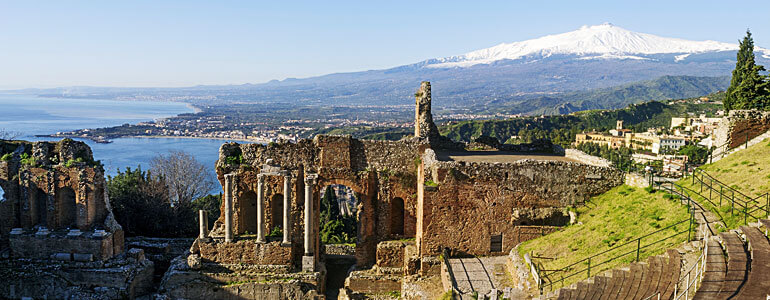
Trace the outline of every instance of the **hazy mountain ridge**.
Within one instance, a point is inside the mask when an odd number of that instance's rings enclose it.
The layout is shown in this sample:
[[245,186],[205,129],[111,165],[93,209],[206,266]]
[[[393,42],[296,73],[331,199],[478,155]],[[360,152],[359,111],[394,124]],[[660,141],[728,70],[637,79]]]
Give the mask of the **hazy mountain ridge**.
[[[623,100],[620,104],[609,101],[569,100],[564,97],[543,97],[555,93],[577,93],[599,88],[607,88],[667,76],[691,76],[710,77],[729,76],[735,65],[736,51],[728,50],[733,44],[717,42],[697,42],[666,38],[633,32],[611,25],[599,25],[584,28],[592,33],[585,41],[574,38],[569,39],[571,47],[535,49],[530,42],[526,52],[509,52],[484,49],[477,51],[507,54],[494,58],[477,56],[490,61],[463,66],[437,67],[435,65],[461,59],[438,58],[388,69],[345,73],[337,73],[302,79],[275,80],[259,84],[212,86],[199,86],[180,88],[108,88],[75,87],[24,91],[27,93],[45,94],[66,97],[86,97],[132,99],[169,99],[203,105],[235,103],[285,103],[303,105],[411,105],[414,100],[412,96],[420,81],[427,80],[432,82],[435,107],[466,109],[474,111],[486,111],[495,109],[497,105],[518,103],[532,99],[530,104],[522,103],[528,107],[517,110],[523,113],[543,113],[565,111],[584,108],[605,108],[622,107],[630,101]],[[770,61],[767,51],[757,54],[757,63],[768,65]],[[665,53],[652,53],[671,43],[675,46]],[[630,98],[636,99],[650,97],[648,90]],[[664,93],[667,97],[675,98],[694,96],[690,94],[679,95]],[[579,52],[575,45],[584,45],[585,49]],[[564,110],[553,110],[564,103]],[[572,32],[561,35],[581,36]],[[622,52],[630,49],[640,53]],[[635,38],[621,38],[627,35]]]

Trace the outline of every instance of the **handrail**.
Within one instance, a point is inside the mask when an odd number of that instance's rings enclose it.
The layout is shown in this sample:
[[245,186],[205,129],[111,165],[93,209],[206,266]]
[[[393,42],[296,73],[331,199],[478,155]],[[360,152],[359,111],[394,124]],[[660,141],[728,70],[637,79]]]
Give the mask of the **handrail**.
[[[744,215],[744,225],[748,223],[750,217],[757,220],[770,216],[770,193],[765,193],[753,198],[744,194],[740,191],[721,182],[704,171],[700,169],[696,169],[693,173],[693,184],[699,183],[701,192],[705,186],[709,189],[709,198],[699,192],[691,189],[694,192],[717,208],[722,207],[721,199],[726,198],[730,199],[730,204],[731,216],[738,206],[737,210]],[[711,200],[711,196],[712,192],[716,192],[719,196],[720,202],[718,205]],[[762,198],[766,199],[764,205],[758,200]],[[758,211],[761,211],[765,214],[754,215]],[[719,187],[719,191],[714,187],[714,183]],[[704,178],[709,179],[708,183],[705,182]],[[724,192],[729,190],[729,194]],[[720,213],[720,218],[724,219]],[[736,199],[736,194],[739,196]]]
[[[685,300],[690,299],[690,290],[697,291],[698,287],[698,283],[702,281],[705,274],[706,259],[708,256],[708,241],[710,236],[708,232],[704,232],[702,243],[703,250],[701,251],[701,255],[697,258],[696,263],[691,266],[685,273],[687,274],[680,276],[678,281],[675,285],[673,300],[677,300],[681,299]],[[680,284],[684,283],[685,285],[684,289],[679,289]],[[693,270],[695,270],[695,274],[691,277]]]
[[[560,283],[563,288],[565,280],[586,273],[587,278],[591,276],[592,266],[594,270],[593,274],[596,274],[607,269],[596,268],[618,259],[636,253],[636,261],[639,261],[641,250],[649,247],[655,244],[660,243],[684,233],[687,232],[688,236],[688,240],[691,240],[694,220],[694,211],[691,199],[684,188],[672,182],[660,183],[656,182],[654,185],[664,189],[672,191],[680,197],[683,202],[686,198],[688,211],[690,215],[688,219],[682,220],[658,230],[592,255],[588,257],[556,270],[548,270],[538,266],[536,262],[532,264],[540,279],[538,285],[541,292],[546,288],[553,290],[557,283]],[[686,230],[679,231],[655,241],[642,245],[642,239],[646,238],[681,224],[688,222],[688,226]],[[600,256],[636,243],[636,248],[621,253],[592,265],[591,260]],[[577,265],[587,264],[586,268],[576,268]],[[558,279],[551,279],[558,274],[560,275]]]

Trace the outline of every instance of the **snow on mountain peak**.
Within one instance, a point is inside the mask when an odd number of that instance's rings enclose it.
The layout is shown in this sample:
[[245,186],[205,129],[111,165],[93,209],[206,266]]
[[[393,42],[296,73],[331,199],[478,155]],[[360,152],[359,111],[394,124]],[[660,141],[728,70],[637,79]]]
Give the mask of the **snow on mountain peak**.
[[[605,23],[598,25],[585,25],[574,31],[518,42],[506,43],[456,56],[439,59],[437,63],[429,64],[428,67],[444,68],[449,67],[465,67],[480,64],[486,64],[505,59],[516,59],[530,55],[541,55],[545,57],[558,54],[582,55],[584,59],[607,58],[632,59],[647,59],[642,57],[633,55],[661,54],[666,53],[688,54],[719,51],[729,51],[738,49],[738,45],[714,41],[692,41],[674,38],[667,38],[649,34],[633,32],[609,23]],[[683,58],[687,56],[678,56]]]

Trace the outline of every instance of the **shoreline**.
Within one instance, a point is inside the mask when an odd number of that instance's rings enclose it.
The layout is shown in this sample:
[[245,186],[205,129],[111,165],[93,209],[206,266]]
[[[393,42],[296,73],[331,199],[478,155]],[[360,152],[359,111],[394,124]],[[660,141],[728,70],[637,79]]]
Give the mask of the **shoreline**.
[[106,140],[111,142],[111,140],[125,138],[136,138],[159,139],[191,139],[212,140],[229,141],[244,142],[266,144],[270,141],[247,139],[230,138],[210,137],[182,136],[170,136],[154,135],[150,136],[146,135],[129,135],[116,137],[112,138],[88,137],[79,136],[71,135],[35,135],[35,137],[56,138],[67,138],[74,139],[89,140],[98,143],[105,143],[99,140]]

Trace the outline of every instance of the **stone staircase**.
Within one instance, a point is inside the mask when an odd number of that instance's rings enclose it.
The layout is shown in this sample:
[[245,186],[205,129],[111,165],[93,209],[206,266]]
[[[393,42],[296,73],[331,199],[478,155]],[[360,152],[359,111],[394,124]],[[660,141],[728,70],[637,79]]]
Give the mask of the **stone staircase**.
[[634,263],[627,267],[612,270],[545,295],[542,299],[566,300],[581,299],[674,299],[674,289],[678,289],[677,299],[717,300],[730,299],[770,299],[770,241],[766,233],[770,228],[770,220],[760,220],[760,222],[722,233],[708,239],[704,271],[700,281],[696,280],[689,293],[683,293],[687,280],[683,281],[681,257],[677,250],[670,250],[664,255],[651,257],[644,263]]
[[663,255],[649,257],[646,262],[633,263],[628,267],[610,270],[601,275],[595,276],[551,293],[540,299],[558,300],[589,299],[657,299],[657,295],[661,294],[661,299],[670,299],[674,292],[674,287],[678,281],[682,264],[682,258],[678,251],[672,249]]
[[770,295],[770,243],[765,232],[761,231],[759,227],[770,228],[770,220],[763,220],[753,226],[741,226],[740,229],[722,233],[716,238],[709,241],[709,253],[706,264],[706,270],[701,284],[695,294],[693,299],[703,300],[708,299],[767,299]]

